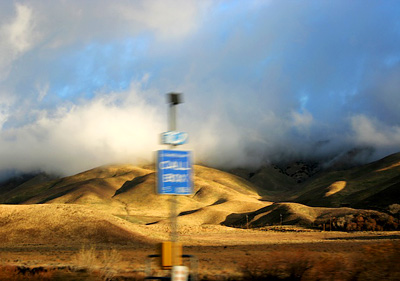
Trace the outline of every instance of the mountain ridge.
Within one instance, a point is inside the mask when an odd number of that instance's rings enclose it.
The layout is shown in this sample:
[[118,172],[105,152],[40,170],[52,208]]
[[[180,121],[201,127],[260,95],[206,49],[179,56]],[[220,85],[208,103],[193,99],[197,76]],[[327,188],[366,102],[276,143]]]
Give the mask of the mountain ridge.
[[[189,196],[180,196],[178,208],[180,223],[190,225],[205,225],[210,224],[219,225],[259,227],[276,224],[302,224],[311,227],[325,220],[329,215],[339,220],[347,220],[350,225],[357,216],[363,216],[375,221],[389,221],[387,214],[373,213],[379,211],[387,212],[389,206],[399,204],[400,162],[400,152],[367,164],[346,169],[318,171],[303,181],[297,182],[298,177],[291,178],[289,174],[274,166],[264,166],[246,178],[247,171],[240,171],[245,177],[204,166],[194,165],[194,193]],[[67,177],[54,177],[41,173],[16,180],[3,181],[0,185],[0,204],[32,205],[66,205],[87,206],[123,219],[134,224],[165,224],[169,222],[170,202],[169,196],[155,194],[156,178],[154,165],[140,166],[128,164],[102,166]],[[308,169],[299,162],[289,166],[292,175],[296,175],[295,167],[299,167],[301,173]]]

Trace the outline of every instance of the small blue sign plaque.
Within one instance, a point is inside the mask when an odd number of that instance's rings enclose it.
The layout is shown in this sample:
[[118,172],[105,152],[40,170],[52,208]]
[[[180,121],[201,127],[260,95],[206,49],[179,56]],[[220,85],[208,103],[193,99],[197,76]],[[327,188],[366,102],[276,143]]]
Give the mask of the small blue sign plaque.
[[163,144],[176,145],[181,145],[186,143],[188,138],[188,133],[183,132],[171,131],[170,131],[162,133],[161,139]]
[[173,195],[189,195],[193,193],[192,176],[192,167],[191,154],[189,151],[169,150],[159,150],[157,153],[157,190],[158,194]]

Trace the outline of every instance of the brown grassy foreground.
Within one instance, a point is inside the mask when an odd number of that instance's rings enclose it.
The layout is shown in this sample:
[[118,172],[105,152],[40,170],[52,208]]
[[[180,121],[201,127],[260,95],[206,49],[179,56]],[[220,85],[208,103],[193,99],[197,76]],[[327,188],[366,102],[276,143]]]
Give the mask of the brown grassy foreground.
[[[142,280],[145,276],[145,264],[147,255],[157,253],[158,243],[169,239],[170,228],[167,221],[149,225],[129,221],[99,210],[93,206],[62,204],[42,204],[40,205],[0,205],[0,280]],[[194,255],[198,258],[199,264],[198,268],[199,280],[399,280],[400,268],[396,265],[400,259],[400,231],[346,232],[312,230],[298,227],[278,226],[265,227],[258,229],[244,229],[208,224],[199,225],[189,224],[187,219],[179,218],[179,240],[185,245],[183,253]]]
[[[238,230],[224,227],[204,226],[199,228],[181,229],[181,240],[185,243],[184,253],[197,256],[199,263],[199,280],[400,280],[400,270],[397,263],[400,259],[400,232],[360,232],[348,233],[307,231],[295,228],[291,229],[262,231],[258,230]],[[143,280],[147,255],[157,253],[157,243],[151,244],[138,243],[129,245],[105,244],[95,244],[87,246],[77,245],[48,245],[42,244],[4,245],[0,246],[0,280]],[[157,226],[155,232],[161,227]]]

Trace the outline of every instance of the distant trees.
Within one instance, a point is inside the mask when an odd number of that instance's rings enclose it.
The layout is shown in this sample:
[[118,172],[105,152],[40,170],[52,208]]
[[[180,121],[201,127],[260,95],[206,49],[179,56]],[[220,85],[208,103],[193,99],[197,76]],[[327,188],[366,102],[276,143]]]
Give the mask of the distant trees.
[[388,208],[389,213],[390,213],[394,216],[398,218],[399,218],[400,214],[400,204],[391,204],[393,205],[389,205]]
[[353,215],[348,215],[336,218],[337,217],[330,217],[324,220],[319,223],[319,228],[323,230],[351,231],[373,231],[394,230],[399,230],[399,219],[393,217],[393,216],[381,213],[373,212],[361,212]]

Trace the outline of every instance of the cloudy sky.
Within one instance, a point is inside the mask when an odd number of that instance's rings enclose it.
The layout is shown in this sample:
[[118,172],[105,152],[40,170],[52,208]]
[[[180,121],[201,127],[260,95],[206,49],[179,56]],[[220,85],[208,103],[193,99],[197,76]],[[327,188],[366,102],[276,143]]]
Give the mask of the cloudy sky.
[[184,149],[193,149],[197,162],[217,167],[246,165],[274,161],[283,157],[317,157],[333,155],[357,147],[368,148],[372,160],[400,150],[400,2],[387,0],[277,1],[262,0],[230,1],[161,0],[13,1],[0,1],[0,170],[16,169],[26,171],[37,169],[70,174],[104,164],[126,162],[139,163],[153,160],[153,150],[160,149],[159,134],[167,129],[167,115],[166,92],[184,92],[184,104],[178,106],[178,129],[189,133],[190,141]]

